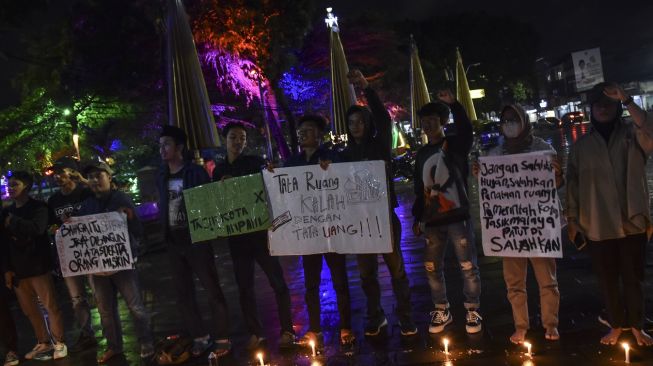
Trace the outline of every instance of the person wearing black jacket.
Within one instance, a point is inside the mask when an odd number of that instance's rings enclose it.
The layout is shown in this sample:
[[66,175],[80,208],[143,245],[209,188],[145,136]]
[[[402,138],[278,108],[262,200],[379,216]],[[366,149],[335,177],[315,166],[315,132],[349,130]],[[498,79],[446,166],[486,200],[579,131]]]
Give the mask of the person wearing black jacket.
[[[267,231],[260,231],[251,233],[228,237],[228,242],[240,295],[240,302],[246,325],[251,336],[247,343],[247,349],[251,351],[257,349],[265,339],[262,326],[258,315],[255,292],[254,264],[257,262],[266,275],[272,288],[275,293],[281,329],[281,336],[279,342],[279,348],[288,348],[293,346],[295,338],[292,322],[290,293],[286,283],[281,265],[277,257],[271,257],[268,247]],[[247,144],[247,130],[242,124],[234,123],[229,123],[222,129],[222,135],[226,138],[227,156],[215,166],[213,177],[213,181],[221,181],[226,179],[259,173],[265,164],[264,160],[258,156],[244,155],[243,151]]]
[[[56,293],[52,276],[52,260],[50,252],[50,242],[47,230],[49,217],[47,204],[31,198],[29,192],[33,184],[33,179],[29,173],[21,171],[15,171],[9,180],[9,195],[14,201],[12,205],[1,212],[0,219],[0,226],[2,233],[0,241],[4,245],[3,249],[6,255],[4,274],[6,288],[14,289],[21,308],[30,321],[36,335],[38,343],[24,358],[28,359],[45,360],[63,358],[67,356],[67,348],[64,342],[64,331],[62,315],[56,300]],[[54,341],[54,346],[38,303],[39,298],[49,315],[49,329]]]
[[[15,324],[10,307],[10,294],[8,289],[4,286],[0,286],[0,345],[6,352],[4,359],[4,366],[14,366],[19,364],[19,358],[17,352],[17,333]],[[2,273],[4,278],[7,254],[3,247],[0,251],[0,273]]]
[[[377,94],[369,85],[362,73],[358,70],[352,70],[348,76],[352,84],[358,89],[362,90],[370,108],[354,105],[347,110],[347,146],[340,154],[342,162],[351,162],[371,160],[384,160],[388,170],[391,166],[392,152],[392,121],[390,116]],[[417,328],[411,318],[410,289],[400,245],[401,237],[401,224],[394,210],[392,211],[393,251],[389,253],[384,253],[383,258],[392,277],[392,286],[397,302],[397,312],[401,333],[405,336],[417,334]],[[388,323],[383,309],[380,302],[381,293],[378,278],[378,255],[373,254],[356,255],[363,289],[367,298],[367,320],[364,333],[368,336],[377,336]],[[392,207],[397,207],[397,200],[393,183],[389,178],[393,175],[387,171],[388,188]]]
[[181,322],[194,340],[191,353],[194,357],[198,357],[211,346],[210,335],[204,328],[195,293],[194,274],[206,291],[212,318],[211,329],[215,338],[215,352],[217,356],[226,355],[232,346],[228,338],[229,326],[226,300],[220,286],[220,280],[214,259],[214,253],[211,241],[192,244],[183,196],[183,190],[205,184],[210,183],[210,177],[202,166],[184,160],[183,155],[187,139],[186,133],[182,129],[172,126],[164,126],[159,139],[159,151],[163,164],[158,181],[160,218],[168,247],[168,253],[173,280],[177,295],[177,303],[181,316]]
[[[323,259],[329,268],[337,301],[338,311],[340,318],[340,341],[342,345],[350,345],[354,342],[355,338],[351,329],[351,304],[346,263],[346,255],[337,253],[302,255],[302,261],[304,273],[305,293],[305,299],[309,320],[309,329],[298,343],[303,346],[308,346],[312,340],[319,348],[323,345],[323,337],[321,325],[320,288]],[[302,151],[286,160],[283,167],[293,167],[319,164],[326,168],[328,163],[338,162],[338,155],[320,144],[326,128],[326,121],[323,117],[315,115],[305,115],[299,121],[297,127],[298,138]]]
[[[430,333],[441,333],[453,320],[450,314],[444,279],[444,257],[447,241],[452,243],[462,272],[466,314],[466,332],[475,333],[482,331],[482,319],[479,314],[481,286],[473,231],[469,217],[469,207],[467,197],[468,156],[473,142],[473,131],[471,123],[462,105],[456,100],[450,91],[446,90],[438,93],[439,102],[425,104],[418,112],[422,128],[428,139],[428,143],[418,151],[415,165],[414,186],[416,198],[412,210],[414,218],[413,230],[416,236],[426,234],[425,267],[435,310],[431,312]],[[446,136],[443,127],[448,121],[450,110],[453,115],[455,132]],[[439,206],[441,201],[447,199],[445,193],[449,188],[455,197],[446,205]],[[446,181],[440,182],[441,177],[447,177]],[[439,192],[437,196],[432,191]]]

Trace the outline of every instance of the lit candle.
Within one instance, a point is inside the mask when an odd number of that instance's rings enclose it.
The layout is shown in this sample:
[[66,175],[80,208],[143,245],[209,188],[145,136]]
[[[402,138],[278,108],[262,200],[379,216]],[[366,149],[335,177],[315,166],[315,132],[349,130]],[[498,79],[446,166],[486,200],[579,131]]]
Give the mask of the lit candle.
[[531,356],[532,358],[532,345],[528,342],[524,342],[524,346],[527,347],[527,351],[526,356],[530,358]]
[[445,355],[447,355],[449,354],[449,350],[448,348],[449,344],[449,340],[446,338],[444,338],[442,342],[443,342],[444,347],[444,351]]
[[257,355],[258,361],[259,359],[260,366],[265,366],[264,360],[263,357],[263,353],[260,353],[260,351]]
[[315,357],[316,357],[316,345],[314,341],[310,339],[309,344],[312,350],[312,356]]
[[622,343],[622,347],[624,348],[625,352],[625,363],[630,363],[629,352],[629,344],[627,343]]

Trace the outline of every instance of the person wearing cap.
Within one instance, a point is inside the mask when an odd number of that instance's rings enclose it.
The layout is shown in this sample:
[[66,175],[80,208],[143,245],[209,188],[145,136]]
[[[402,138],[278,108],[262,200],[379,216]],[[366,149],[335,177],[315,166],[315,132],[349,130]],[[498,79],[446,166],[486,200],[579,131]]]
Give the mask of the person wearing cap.
[[[588,101],[591,108],[591,131],[579,138],[572,147],[568,158],[566,210],[569,239],[574,242],[586,241],[589,252],[603,295],[611,326],[610,332],[601,339],[601,344],[616,345],[624,328],[629,328],[639,345],[652,346],[653,339],[644,332],[644,293],[646,246],[652,232],[646,170],[646,163],[653,150],[653,118],[647,115],[620,86],[612,83],[599,83],[589,92]],[[626,107],[632,118],[632,122],[622,119],[622,106]]]
[[[303,346],[308,347],[311,340],[319,347],[323,346],[323,337],[321,325],[320,290],[322,266],[324,260],[329,268],[337,301],[338,311],[340,318],[340,344],[345,345],[352,345],[355,339],[352,329],[351,318],[351,304],[347,270],[346,269],[346,255],[335,253],[325,253],[302,256],[302,263],[304,272],[305,298],[309,321],[309,326],[308,330],[298,343]],[[316,115],[305,115],[298,121],[297,132],[301,152],[292,156],[285,161],[284,167],[293,167],[320,164],[325,170],[330,162],[338,162],[338,157],[336,153],[322,146],[322,141],[326,128],[326,121],[323,117]]]
[[[183,196],[183,190],[209,183],[211,179],[203,167],[183,159],[187,137],[182,129],[172,126],[164,126],[159,139],[159,151],[163,164],[158,180],[160,216],[168,246],[168,255],[173,276],[181,322],[186,330],[194,340],[191,353],[195,358],[212,346],[209,332],[215,337],[214,353],[218,356],[226,355],[232,346],[228,338],[229,326],[226,300],[220,286],[220,281],[214,258],[214,253],[211,241],[192,244]],[[198,278],[206,293],[212,317],[210,325],[211,332],[204,329],[202,318],[196,299],[194,277]]]
[[[275,294],[281,330],[281,335],[278,343],[280,348],[289,348],[294,345],[295,337],[292,321],[290,293],[278,257],[271,256],[268,248],[267,231],[263,230],[256,232],[228,237],[228,242],[233,264],[235,277],[239,291],[241,308],[250,337],[246,346],[249,351],[257,350],[265,339],[262,325],[257,310],[255,288],[254,266],[257,262],[265,274]],[[226,141],[227,155],[225,159],[217,163],[213,175],[213,181],[221,181],[226,179],[259,173],[266,163],[261,157],[242,154],[247,144],[247,131],[244,125],[236,123],[228,123],[222,130],[222,134]]]
[[[103,354],[98,357],[98,362],[105,363],[115,356],[123,352],[122,332],[117,304],[117,291],[121,294],[133,318],[134,326],[141,348],[140,356],[145,360],[154,354],[153,340],[151,329],[151,315],[144,306],[136,268],[103,273],[97,273],[90,276],[100,317],[103,333],[107,341],[107,348]],[[82,216],[116,211],[122,212],[126,215],[132,255],[136,263],[136,251],[139,240],[143,232],[142,226],[131,198],[121,191],[111,190],[111,184],[113,171],[105,162],[95,161],[86,166],[83,172],[94,195],[85,200],[77,212],[72,216]]]
[[[9,178],[8,192],[13,204],[0,212],[0,242],[5,256],[4,279],[6,287],[14,290],[22,311],[29,319],[38,341],[37,345],[25,355],[25,359],[46,360],[63,358],[67,356],[67,348],[64,342],[64,328],[62,315],[56,300],[56,293],[51,272],[52,262],[48,232],[48,208],[45,202],[30,198],[29,193],[34,182],[31,174],[23,171],[15,171]],[[45,321],[38,301],[45,307],[49,317],[49,328]]]
[[[86,185],[86,181],[79,172],[77,161],[69,156],[58,159],[48,170],[52,172],[54,180],[61,189],[48,198],[48,205],[50,212],[50,220],[51,230],[57,228],[76,211],[80,208],[83,201],[93,194]],[[86,286],[88,275],[64,277],[64,281],[70,296],[75,320],[79,329],[79,335],[76,342],[70,346],[70,352],[77,352],[97,346],[96,340],[91,325],[91,314],[87,296]]]

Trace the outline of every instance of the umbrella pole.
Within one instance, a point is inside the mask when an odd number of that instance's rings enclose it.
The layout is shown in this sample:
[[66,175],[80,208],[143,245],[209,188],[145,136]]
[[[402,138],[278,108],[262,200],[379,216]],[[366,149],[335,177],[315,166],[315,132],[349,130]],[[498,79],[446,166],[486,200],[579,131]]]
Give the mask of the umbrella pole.
[[194,150],[193,151],[193,156],[194,154],[193,162],[198,165],[203,166],[204,164],[203,158],[202,157],[200,153],[200,150],[196,149]]
[[263,86],[262,85],[261,78],[260,75],[257,79],[259,90],[259,98],[262,110],[264,125],[265,123],[267,142],[267,161],[273,161],[272,148],[271,135],[268,117],[267,112],[265,106]]

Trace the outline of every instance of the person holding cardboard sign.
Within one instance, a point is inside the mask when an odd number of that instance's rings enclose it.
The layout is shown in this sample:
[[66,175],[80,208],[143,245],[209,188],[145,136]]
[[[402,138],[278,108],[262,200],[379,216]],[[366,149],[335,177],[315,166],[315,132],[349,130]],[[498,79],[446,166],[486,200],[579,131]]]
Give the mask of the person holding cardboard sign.
[[[559,322],[558,316],[560,299],[556,271],[556,258],[532,257],[503,257],[503,274],[507,289],[507,296],[512,308],[515,330],[508,340],[515,344],[522,344],[525,340],[526,334],[529,328],[529,321],[526,285],[528,266],[530,261],[539,287],[541,315],[542,323],[545,329],[545,339],[554,341],[560,338],[557,327]],[[502,143],[488,151],[487,155],[494,156],[516,154],[539,151],[549,151],[552,155],[556,153],[552,146],[540,138],[533,136],[531,125],[523,108],[518,105],[508,105],[503,108],[500,117],[500,129],[503,136]],[[560,188],[563,183],[561,165],[558,159],[554,157],[552,163],[556,180],[556,188]],[[475,160],[472,165],[472,174],[478,178],[480,168],[479,163]]]
[[[345,345],[352,345],[355,339],[351,326],[351,310],[350,295],[346,265],[346,255],[334,253],[303,255],[302,260],[304,273],[305,293],[305,298],[309,321],[309,328],[305,335],[297,342],[307,348],[312,340],[320,349],[324,342],[321,328],[320,287],[323,258],[329,268],[337,300],[340,323],[340,344]],[[337,154],[321,145],[326,126],[326,121],[323,117],[315,115],[305,115],[299,120],[297,128],[298,139],[302,152],[292,156],[284,163],[284,167],[290,167],[320,164],[324,169],[328,169],[328,164],[338,161]]]
[[[256,302],[254,270],[254,266],[257,262],[266,275],[275,294],[276,298],[281,329],[281,336],[279,342],[279,348],[288,348],[293,346],[295,339],[295,335],[292,322],[290,294],[279,259],[270,255],[268,246],[267,231],[258,231],[252,233],[230,236],[228,242],[234,268],[235,276],[240,295],[240,304],[250,336],[246,346],[249,351],[257,350],[265,340],[263,329],[258,313]],[[265,164],[264,160],[257,156],[242,154],[247,144],[247,131],[244,125],[236,123],[229,123],[222,129],[222,135],[226,139],[227,157],[216,165],[213,176],[213,181],[218,181],[252,174],[259,173]]]
[[[122,332],[117,305],[117,291],[121,294],[134,320],[135,329],[141,348],[140,356],[144,359],[150,358],[154,354],[153,339],[151,331],[151,315],[144,306],[136,268],[90,275],[104,335],[107,340],[107,348],[103,354],[98,357],[98,362],[105,363],[123,352],[123,345]],[[89,182],[89,187],[94,195],[83,202],[81,207],[73,216],[81,216],[116,211],[125,213],[127,221],[132,256],[135,262],[138,240],[142,235],[143,230],[131,198],[121,191],[112,190],[111,185],[113,171],[105,162],[95,161],[86,166],[83,172]]]

